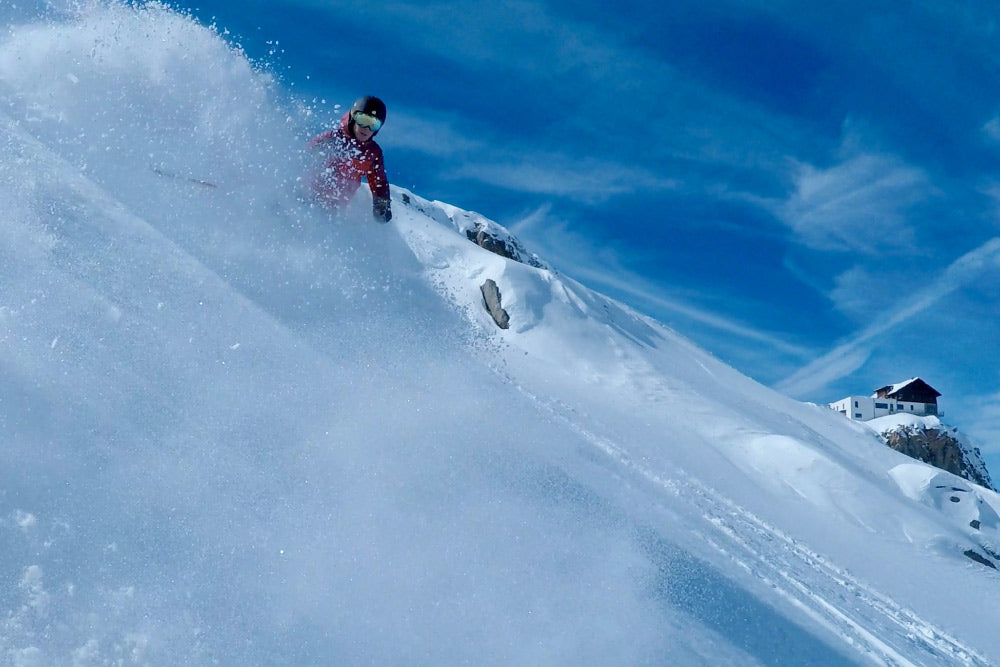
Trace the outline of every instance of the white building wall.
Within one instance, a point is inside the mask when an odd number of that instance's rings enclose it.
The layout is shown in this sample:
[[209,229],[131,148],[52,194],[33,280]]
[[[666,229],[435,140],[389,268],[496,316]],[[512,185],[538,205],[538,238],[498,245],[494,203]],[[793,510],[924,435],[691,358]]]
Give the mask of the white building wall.
[[899,409],[897,399],[883,398],[872,397],[874,418],[895,414]]
[[851,419],[865,421],[875,418],[874,400],[868,396],[850,396],[837,402],[829,404],[831,408],[843,414]]
[[898,402],[898,411],[920,416],[937,415],[938,413],[937,406],[932,404],[905,402]]
[[880,398],[869,396],[850,396],[836,402],[828,404],[830,408],[844,415],[853,420],[865,421],[901,412],[921,416],[933,415],[937,414],[937,407],[933,404],[902,402],[889,398]]

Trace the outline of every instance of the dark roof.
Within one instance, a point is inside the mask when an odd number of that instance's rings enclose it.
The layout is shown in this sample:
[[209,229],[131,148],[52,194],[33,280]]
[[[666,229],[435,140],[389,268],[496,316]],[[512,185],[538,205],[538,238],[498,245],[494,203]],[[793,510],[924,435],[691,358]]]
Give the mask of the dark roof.
[[904,389],[909,390],[905,393],[911,393],[915,392],[923,394],[932,394],[935,398],[943,395],[924,381],[919,376],[905,381],[891,385],[884,386],[876,390],[873,395],[878,396],[893,397],[901,393]]

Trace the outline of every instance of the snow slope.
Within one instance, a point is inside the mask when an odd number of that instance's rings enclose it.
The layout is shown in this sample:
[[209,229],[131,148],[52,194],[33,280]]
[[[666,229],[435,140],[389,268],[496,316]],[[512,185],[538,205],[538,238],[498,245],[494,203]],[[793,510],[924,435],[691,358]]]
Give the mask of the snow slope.
[[[511,262],[469,243],[461,231],[475,215],[395,188],[393,224],[372,225],[363,192],[347,215],[336,219],[300,200],[300,178],[311,166],[301,147],[317,121],[213,32],[164,7],[97,3],[40,17],[32,5],[0,7],[7,28],[0,41],[0,452],[0,660],[4,664],[798,664],[987,665],[1000,661],[998,574],[963,555],[996,543],[998,497],[889,450],[870,431],[823,408],[793,402],[753,382],[662,326],[552,270]],[[482,307],[479,286],[487,277],[499,283],[512,328],[500,332]],[[962,486],[975,501],[941,495],[945,485]]]

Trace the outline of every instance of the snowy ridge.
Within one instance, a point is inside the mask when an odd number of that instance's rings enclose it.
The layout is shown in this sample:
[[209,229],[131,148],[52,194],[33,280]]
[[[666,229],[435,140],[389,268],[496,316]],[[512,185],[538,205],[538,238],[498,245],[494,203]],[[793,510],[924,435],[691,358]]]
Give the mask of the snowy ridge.
[[[491,230],[499,237],[507,239],[516,247],[524,246],[502,226],[478,214],[465,212],[455,206],[427,201],[407,191],[393,188],[400,201],[404,194],[418,216],[404,215],[398,227],[417,258],[427,269],[427,276],[453,304],[463,309],[474,322],[488,325],[490,320],[480,315],[478,285],[486,278],[496,279],[504,296],[504,306],[511,313],[514,333],[524,334],[539,326],[545,317],[550,322],[558,317],[562,326],[585,330],[611,328],[626,338],[648,346],[661,336],[641,315],[614,301],[590,290],[569,278],[558,274],[533,253],[528,256],[538,259],[536,264],[508,259],[471,245],[465,231],[478,225]],[[510,339],[526,346],[525,337],[519,336]],[[596,352],[605,353],[602,339]],[[580,357],[576,350],[572,350],[573,357]]]
[[403,188],[393,187],[400,201],[405,205],[414,207],[419,211],[436,219],[444,219],[450,222],[453,227],[467,238],[474,240],[478,233],[484,233],[490,238],[500,242],[510,252],[515,260],[537,268],[550,269],[552,268],[534,253],[528,252],[520,241],[504,227],[480,214],[464,210],[452,205],[438,201],[430,202]]
[[[784,664],[985,665],[1000,662],[998,575],[964,554],[996,542],[998,497],[890,451],[865,427],[763,388],[660,324],[546,267],[514,262],[468,242],[469,225],[501,226],[483,217],[394,188],[394,220],[387,227],[371,223],[366,193],[339,219],[301,200],[301,177],[312,166],[300,147],[318,122],[314,111],[284,102],[280,91],[214,32],[159,4],[94,3],[56,21],[8,6],[0,11],[11,27],[0,40],[0,197],[8,206],[0,231],[0,423],[4,424],[0,518],[0,661],[4,664]],[[498,282],[512,327],[499,331],[484,309],[479,286],[487,277]]]

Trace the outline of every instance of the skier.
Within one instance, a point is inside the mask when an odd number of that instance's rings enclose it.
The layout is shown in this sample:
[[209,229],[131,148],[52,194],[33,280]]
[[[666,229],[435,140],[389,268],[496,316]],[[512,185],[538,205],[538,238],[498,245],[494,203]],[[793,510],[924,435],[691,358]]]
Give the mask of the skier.
[[350,110],[342,116],[338,130],[324,131],[309,142],[309,148],[323,151],[325,166],[312,183],[313,192],[321,203],[332,208],[340,208],[350,202],[360,185],[362,178],[367,180],[373,199],[373,217],[380,222],[387,223],[392,219],[389,185],[384,167],[382,150],[374,138],[386,120],[386,107],[383,101],[373,96],[364,96],[355,101]]

